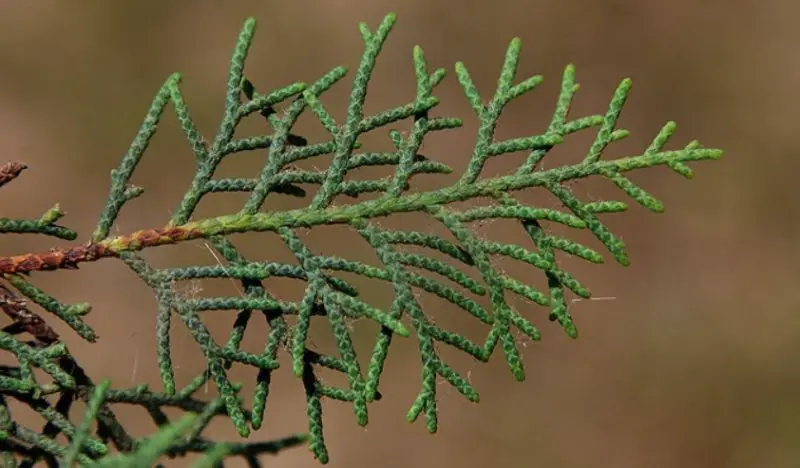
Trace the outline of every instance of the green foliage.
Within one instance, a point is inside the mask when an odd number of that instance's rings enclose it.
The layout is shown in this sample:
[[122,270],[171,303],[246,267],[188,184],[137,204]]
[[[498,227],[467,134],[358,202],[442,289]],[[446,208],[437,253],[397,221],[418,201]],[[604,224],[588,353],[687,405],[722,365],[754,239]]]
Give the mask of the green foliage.
[[[487,100],[478,90],[464,64],[456,63],[456,75],[480,124],[467,169],[454,184],[430,191],[411,191],[413,175],[452,173],[450,166],[419,154],[427,134],[461,127],[461,119],[431,115],[439,102],[433,92],[446,76],[445,69],[430,70],[421,47],[413,48],[417,94],[412,101],[370,116],[363,113],[368,84],[379,53],[396,19],[389,14],[374,32],[361,24],[365,49],[355,75],[345,119],[337,122],[323,102],[322,95],[346,76],[346,69],[338,66],[313,83],[295,83],[262,95],[242,73],[255,29],[255,20],[247,19],[234,51],[228,80],[226,106],[217,134],[209,143],[198,130],[181,93],[179,75],[170,76],[158,92],[132,145],[112,175],[110,193],[90,243],[75,248],[0,259],[4,282],[1,306],[15,322],[0,333],[0,347],[16,356],[19,366],[0,369],[0,445],[7,466],[16,466],[15,454],[31,462],[40,458],[96,466],[151,466],[162,456],[204,451],[207,456],[198,466],[213,466],[229,456],[253,457],[306,441],[306,435],[268,442],[224,443],[206,440],[201,433],[215,415],[227,416],[243,438],[263,426],[272,377],[281,349],[290,353],[293,371],[306,388],[310,449],[323,463],[328,460],[322,428],[322,398],[351,402],[359,425],[368,423],[368,403],[380,398],[379,387],[390,345],[396,335],[417,340],[421,361],[421,388],[406,417],[412,422],[424,413],[429,431],[437,431],[437,377],[441,377],[472,402],[480,400],[477,390],[438,355],[437,344],[446,344],[485,362],[499,345],[513,375],[520,381],[526,377],[516,337],[517,330],[534,341],[542,338],[539,328],[509,303],[509,296],[518,295],[550,310],[550,317],[573,338],[579,333],[567,306],[567,291],[588,299],[590,291],[557,263],[557,250],[593,263],[603,263],[603,256],[592,248],[544,229],[547,222],[590,231],[622,266],[629,263],[624,244],[600,219],[600,215],[625,211],[628,204],[615,200],[582,202],[565,183],[592,176],[605,177],[640,205],[659,213],[664,206],[626,176],[632,170],[665,165],[687,178],[693,176],[687,162],[720,158],[721,150],[702,148],[696,141],[677,151],[664,149],[676,126],[668,122],[642,154],[610,160],[600,158],[607,146],[629,135],[616,125],[632,84],[626,78],[616,90],[605,114],[569,119],[569,109],[577,89],[574,66],[567,66],[551,123],[541,134],[497,141],[494,132],[505,106],[541,83],[539,75],[516,82],[521,40],[511,40],[494,94]],[[34,286],[24,274],[67,267],[108,257],[120,259],[154,291],[158,302],[156,335],[163,390],[158,392],[142,386],[122,390],[94,384],[46,322],[27,308],[25,297],[70,326],[80,337],[95,342],[96,335],[84,318],[91,308],[86,304],[66,305]],[[108,235],[123,206],[144,192],[129,182],[170,102],[195,155],[198,170],[168,225],[115,238]],[[297,231],[332,224],[348,224],[380,258],[381,267],[311,251]],[[140,249],[205,238],[226,264],[156,269],[137,253]],[[483,344],[434,324],[416,297],[419,289],[450,302],[489,328]],[[169,331],[177,319],[188,329],[207,360],[207,370],[182,388],[176,384]],[[229,234],[259,231],[275,232],[296,257],[297,264],[249,261],[238,251]],[[582,162],[544,170],[540,163],[550,150],[573,133],[594,129],[597,135]],[[36,220],[0,220],[0,232],[37,233],[74,240],[76,233],[54,223],[63,215],[57,205]],[[502,218],[517,220],[530,237],[530,246],[494,242],[478,237],[471,223]],[[176,292],[175,283],[216,278],[235,279],[245,287],[244,296],[187,298]],[[135,440],[115,417],[110,404],[135,404],[146,408],[161,431],[143,440]],[[254,178],[214,178],[217,167],[227,155],[256,150],[265,152],[267,162]],[[364,302],[356,288],[335,274],[345,272],[390,283],[396,295],[389,311]],[[241,191],[250,194],[240,212],[206,219],[192,219],[199,202],[209,194]],[[450,238],[423,232],[383,229],[378,218],[409,212],[425,213],[449,232]],[[532,264],[547,277],[547,290],[542,291],[508,276],[493,265],[497,256]],[[355,350],[348,321],[365,317],[380,325],[366,370]],[[313,318],[330,321],[339,356],[321,354],[309,348],[307,339]],[[361,151],[359,136],[409,119],[410,131],[389,130],[394,152]],[[270,331],[260,355],[239,349],[246,329],[256,311],[269,323]],[[302,184],[319,186],[305,208],[284,211],[261,211],[268,196],[277,193],[306,197]],[[226,343],[217,343],[202,320],[204,311],[232,310],[236,320]],[[294,278],[307,284],[301,301],[293,302],[278,298],[261,283],[269,277]],[[243,384],[229,380],[228,371],[235,361],[256,369],[252,408],[246,408],[239,393]],[[28,405],[49,421],[42,431],[33,431],[15,422],[6,403],[9,398]],[[311,143],[291,132],[301,113],[311,111],[329,134],[328,140]],[[523,151],[529,156],[511,175],[481,177],[488,159]],[[564,209],[527,206],[512,194],[533,187],[547,190],[562,202]],[[272,129],[270,134],[252,137],[235,137],[240,121],[258,113]],[[366,180],[344,180],[353,169],[368,166],[389,166],[395,169],[390,177]],[[345,374],[348,388],[326,386],[316,376],[322,367]],[[330,154],[334,156],[327,170],[301,170],[292,163]],[[86,419],[77,427],[65,416],[75,399],[87,402]],[[195,391],[210,381],[220,396],[209,403],[194,399]],[[407,250],[407,246],[421,247],[447,255],[449,262]],[[181,408],[188,414],[175,423],[167,419],[163,407]],[[492,199],[492,205],[464,208],[455,204],[480,198]],[[1,185],[18,176],[24,166],[7,167]],[[44,370],[51,382],[39,384],[32,369]],[[490,309],[481,305],[467,294],[489,297]],[[338,195],[351,196],[353,204],[333,203]],[[62,447],[53,437],[64,433],[71,444]],[[25,330],[36,338],[28,343],[17,336]],[[420,274],[421,270],[443,277],[439,280]],[[121,453],[110,456],[110,443]]]

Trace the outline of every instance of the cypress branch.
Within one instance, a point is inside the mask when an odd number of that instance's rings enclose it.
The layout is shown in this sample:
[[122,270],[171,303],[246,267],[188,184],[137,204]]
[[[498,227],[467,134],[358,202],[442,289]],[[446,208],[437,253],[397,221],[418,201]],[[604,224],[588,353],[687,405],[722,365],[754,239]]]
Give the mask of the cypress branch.
[[[662,203],[628,177],[634,171],[663,165],[690,179],[694,174],[688,163],[721,158],[722,151],[693,142],[681,149],[664,149],[677,126],[669,121],[641,153],[615,159],[602,158],[608,146],[630,135],[617,124],[632,87],[629,78],[620,82],[604,114],[570,118],[570,107],[578,89],[575,67],[567,65],[550,124],[538,134],[498,141],[494,132],[508,103],[537,88],[543,77],[516,78],[522,42],[516,37],[509,44],[495,90],[487,103],[463,62],[455,65],[456,76],[479,123],[467,168],[455,183],[426,191],[411,191],[411,180],[418,174],[446,174],[455,170],[419,151],[429,133],[459,129],[460,118],[434,115],[440,102],[434,93],[447,74],[444,69],[430,70],[422,47],[413,48],[416,88],[414,100],[368,116],[363,109],[372,72],[396,19],[392,13],[373,31],[361,24],[364,51],[354,77],[345,119],[338,121],[324,104],[324,94],[347,76],[345,67],[336,67],[313,83],[296,82],[264,94],[243,73],[257,23],[248,18],[235,46],[227,83],[225,107],[216,136],[207,140],[196,127],[180,88],[181,74],[171,75],[157,92],[139,130],[118,168],[112,171],[109,193],[91,239],[78,245],[0,258],[0,308],[14,323],[0,331],[0,348],[16,357],[17,365],[0,368],[0,454],[7,466],[44,460],[89,466],[149,466],[164,456],[177,457],[193,451],[207,454],[198,466],[216,466],[230,456],[254,457],[306,442],[320,462],[328,462],[322,419],[323,398],[352,403],[357,424],[369,423],[368,405],[381,398],[380,385],[390,347],[396,335],[417,341],[421,360],[421,388],[406,417],[412,422],[424,414],[430,432],[438,430],[437,380],[440,376],[470,401],[479,402],[479,392],[437,353],[437,344],[448,345],[485,362],[499,346],[514,377],[521,382],[526,376],[515,333],[516,329],[534,341],[542,338],[540,328],[508,302],[516,294],[550,310],[550,318],[575,338],[579,329],[565,304],[568,293],[590,298],[590,290],[558,264],[559,251],[595,264],[604,262],[603,253],[546,230],[547,222],[590,231],[620,265],[630,264],[623,241],[602,222],[606,215],[625,211],[629,203],[619,200],[581,201],[566,183],[594,176],[609,179],[626,197],[656,213],[665,210]],[[158,300],[156,338],[162,392],[143,386],[113,389],[107,380],[96,386],[47,321],[61,319],[80,337],[93,342],[99,338],[83,318],[92,310],[88,304],[66,305],[34,285],[37,275],[107,259],[121,260],[151,289]],[[194,154],[198,170],[173,216],[162,226],[113,237],[109,234],[121,210],[146,189],[129,183],[170,104]],[[218,442],[205,439],[203,431],[217,415],[229,419],[243,438],[269,422],[266,412],[272,380],[282,350],[290,355],[294,374],[302,381],[307,402],[308,434],[267,442]],[[379,256],[379,267],[314,251],[297,234],[298,229],[347,224]],[[138,251],[197,239],[205,239],[226,264],[158,269],[146,263]],[[441,297],[488,327],[483,344],[434,324],[417,298],[417,289]],[[177,321],[187,328],[207,361],[207,370],[181,388],[176,384],[169,331]],[[295,256],[297,264],[250,261],[239,252],[230,234],[274,231]],[[65,216],[57,204],[39,217],[18,220],[0,219],[0,233],[37,233],[74,241],[79,234],[55,223]],[[549,152],[575,133],[595,130],[595,138],[581,162],[543,170],[539,165]],[[177,282],[225,277],[242,283],[244,296],[187,298],[175,292]],[[219,163],[230,154],[256,150],[268,155],[260,173],[250,178],[214,178]],[[335,275],[339,271],[388,282],[395,293],[390,310],[383,310],[361,299],[358,289]],[[531,240],[525,246],[480,239],[470,223],[498,219],[514,219]],[[131,437],[108,404],[142,405],[160,429],[144,440]],[[198,204],[205,196],[228,192],[250,193],[239,212],[199,220],[192,217]],[[455,241],[428,232],[384,229],[378,219],[411,212],[423,214],[446,230]],[[494,267],[493,257],[510,258],[537,267],[548,281],[546,291],[509,277]],[[361,367],[348,323],[363,317],[380,324],[366,370]],[[319,354],[306,341],[315,320],[330,321],[339,356]],[[271,328],[260,354],[239,349],[245,329],[258,312]],[[307,284],[301,301],[280,300],[262,282],[271,277],[291,277]],[[236,320],[226,342],[217,342],[204,322],[202,311],[230,311]],[[49,422],[39,431],[17,425],[7,403],[10,398],[30,406]],[[487,177],[483,171],[489,159],[522,150],[529,155],[511,174]],[[231,382],[228,371],[235,362],[252,368],[256,387],[251,410],[243,405],[242,382]],[[303,112],[311,112],[328,134],[325,140],[313,143],[291,131]],[[529,187],[547,190],[564,205],[558,209],[527,205],[514,196]],[[260,212],[269,195],[277,193],[309,198],[306,207],[283,211]],[[360,136],[384,129],[396,152],[361,151]],[[272,132],[252,137],[236,137],[237,125],[250,116],[262,119]],[[344,180],[352,170],[368,165],[394,168],[391,176],[366,180]],[[321,368],[345,374],[348,387],[325,386],[316,375]],[[26,166],[13,162],[0,166],[0,187],[19,178]],[[326,170],[300,170],[294,163],[330,154],[334,158]],[[65,416],[76,399],[88,403],[85,417],[77,427]],[[215,386],[220,396],[209,403],[195,399],[196,390],[207,384]],[[464,208],[458,203],[488,197],[492,205]],[[163,408],[181,408],[187,415],[171,422]],[[39,384],[32,370],[39,368],[54,381]],[[406,134],[387,127],[406,120],[411,128]],[[345,206],[332,203],[339,194],[355,199]],[[486,309],[470,296],[488,296],[491,307]],[[297,184],[318,186],[312,197]],[[406,246],[423,247],[428,254],[405,251]],[[70,442],[65,447],[54,439],[61,432]],[[18,338],[23,331],[33,336],[32,342]],[[109,456],[109,442],[122,453]],[[433,251],[446,255],[447,263],[431,255]],[[55,406],[43,397],[58,394]],[[41,307],[43,315],[31,310],[31,304]],[[285,318],[297,316],[293,326]],[[376,198],[359,200],[366,193]]]

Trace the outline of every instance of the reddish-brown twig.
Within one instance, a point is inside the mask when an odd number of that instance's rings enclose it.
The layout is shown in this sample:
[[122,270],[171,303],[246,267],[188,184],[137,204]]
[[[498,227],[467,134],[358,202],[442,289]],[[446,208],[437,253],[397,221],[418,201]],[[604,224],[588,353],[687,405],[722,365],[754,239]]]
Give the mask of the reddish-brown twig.
[[15,162],[9,162],[0,167],[0,187],[1,187],[12,180],[19,176],[20,173],[28,167],[23,164]]
[[59,335],[37,314],[31,311],[27,307],[27,302],[21,298],[5,285],[0,283],[0,309],[15,322],[6,328],[29,333],[38,341],[45,345],[51,344],[59,340]]

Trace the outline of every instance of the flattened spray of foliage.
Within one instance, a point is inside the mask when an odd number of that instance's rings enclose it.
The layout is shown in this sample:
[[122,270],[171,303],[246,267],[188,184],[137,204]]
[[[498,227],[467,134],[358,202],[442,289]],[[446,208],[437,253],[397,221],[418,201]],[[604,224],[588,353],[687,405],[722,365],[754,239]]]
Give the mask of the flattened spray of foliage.
[[[693,174],[688,162],[720,158],[721,151],[691,143],[681,149],[664,149],[676,126],[668,122],[641,154],[614,159],[602,159],[605,148],[629,134],[616,125],[632,84],[626,78],[616,89],[605,114],[572,118],[568,111],[578,88],[574,66],[566,66],[551,122],[540,134],[498,141],[494,132],[505,106],[543,82],[540,76],[516,79],[521,44],[518,38],[510,42],[493,95],[479,92],[464,64],[457,63],[454,71],[479,124],[468,166],[455,183],[431,191],[411,191],[409,182],[417,174],[452,174],[450,166],[419,153],[426,136],[432,132],[454,131],[463,124],[459,118],[433,115],[440,100],[433,94],[446,75],[445,69],[431,70],[421,47],[413,48],[417,96],[410,102],[367,116],[363,109],[372,72],[396,17],[390,13],[374,31],[361,24],[364,51],[354,77],[345,119],[337,121],[323,102],[323,95],[347,75],[346,68],[336,67],[313,83],[299,82],[261,94],[242,72],[255,30],[255,20],[246,20],[231,61],[225,109],[216,137],[206,140],[196,127],[180,89],[181,75],[171,75],[159,90],[133,143],[112,176],[110,192],[91,240],[73,247],[0,258],[0,308],[14,322],[0,331],[0,344],[19,364],[0,369],[0,447],[5,466],[29,466],[42,459],[68,466],[153,466],[163,457],[203,451],[202,467],[222,463],[227,457],[242,456],[257,465],[257,455],[306,442],[320,462],[329,460],[323,436],[322,399],[350,402],[359,425],[367,425],[369,404],[380,397],[379,389],[385,361],[395,336],[419,343],[421,387],[406,416],[412,422],[424,413],[429,431],[437,431],[437,377],[446,381],[471,401],[478,402],[479,392],[437,353],[437,344],[449,345],[481,361],[488,361],[498,347],[517,381],[526,378],[517,338],[520,332],[535,341],[542,337],[536,324],[509,303],[510,296],[521,296],[545,308],[571,338],[578,330],[566,304],[569,293],[588,299],[590,291],[556,261],[559,251],[596,264],[605,259],[597,250],[544,229],[548,222],[590,231],[620,265],[629,264],[624,243],[600,220],[605,214],[626,211],[627,203],[617,200],[582,202],[565,183],[593,176],[609,179],[628,198],[657,213],[664,205],[628,178],[631,171],[663,165],[690,179]],[[158,302],[156,336],[158,362],[163,388],[112,388],[107,380],[95,385],[47,321],[61,319],[80,337],[94,343],[98,338],[86,319],[89,304],[64,304],[33,284],[45,271],[77,268],[81,263],[105,259],[122,261],[153,290]],[[145,191],[129,182],[169,105],[174,109],[196,160],[196,173],[179,206],[165,226],[114,237],[109,234],[122,207]],[[294,375],[303,382],[307,404],[308,434],[270,441],[219,442],[205,438],[202,431],[216,415],[228,418],[243,438],[263,426],[272,377],[280,352],[289,352]],[[335,224],[348,225],[379,258],[380,267],[311,250],[297,231]],[[225,264],[156,269],[140,257],[140,250],[205,238]],[[443,298],[486,326],[486,338],[481,344],[433,323],[415,295],[420,291]],[[175,321],[186,327],[207,360],[207,370],[183,387],[176,383],[169,332]],[[296,264],[247,260],[229,238],[233,233],[275,232],[296,258]],[[37,219],[0,219],[0,233],[42,233],[71,241],[78,233],[55,223],[64,215],[57,205]],[[541,164],[547,153],[574,133],[593,131],[596,135],[582,162],[544,169]],[[175,283],[225,277],[242,283],[245,295],[189,298],[176,294]],[[529,238],[527,245],[494,242],[478,237],[471,222],[500,219],[516,219]],[[160,429],[150,437],[135,440],[110,409],[110,403],[144,406]],[[214,173],[225,156],[254,150],[266,155],[262,170],[251,178],[218,178]],[[336,274],[344,272],[389,283],[395,294],[390,309],[384,310],[362,300],[357,289]],[[192,219],[202,198],[227,191],[249,194],[240,212],[204,219]],[[426,232],[385,229],[377,220],[411,211],[423,214],[451,235],[447,238]],[[533,265],[546,277],[547,289],[541,290],[505,275],[493,265],[498,256]],[[348,322],[365,317],[380,324],[369,359],[358,360]],[[329,320],[338,350],[335,356],[312,351],[307,339],[313,321]],[[262,284],[269,277],[289,277],[306,283],[301,301],[280,300]],[[216,342],[203,320],[203,311],[228,310],[236,319],[226,343]],[[270,330],[259,355],[239,349],[244,333],[255,314],[268,322]],[[358,137],[404,122],[409,131],[388,130],[394,152],[362,152]],[[234,362],[254,368],[255,391],[250,409],[243,405],[242,383],[229,380],[228,371]],[[314,144],[291,132],[302,113],[313,113],[329,136]],[[28,406],[48,420],[42,431],[16,423],[7,403],[11,398]],[[528,158],[509,175],[484,176],[487,160],[525,151]],[[513,195],[534,186],[548,191],[563,204],[562,209],[526,205]],[[277,193],[309,198],[305,207],[286,211],[262,211],[267,196]],[[236,137],[237,125],[250,116],[264,120],[271,132],[262,136]],[[344,180],[350,171],[367,166],[387,166],[394,171],[385,178]],[[316,376],[321,367],[345,374],[349,384],[344,388],[325,385]],[[332,154],[332,164],[325,170],[300,170],[293,163]],[[0,168],[0,187],[18,177],[26,166],[11,162]],[[85,419],[77,424],[67,419],[68,410],[77,399],[88,403]],[[213,384],[220,396],[209,402],[196,398],[196,389]],[[460,203],[481,197],[493,200],[492,205],[459,209]],[[181,408],[187,415],[176,422],[166,418],[165,407]],[[51,377],[45,384],[34,378],[34,367]],[[338,195],[351,196],[353,203],[334,204]],[[491,307],[481,306],[473,297],[488,296]],[[70,444],[61,446],[54,438],[63,433]],[[300,185],[319,186],[311,197]],[[436,250],[438,258],[415,252]],[[25,342],[23,331],[34,338]]]

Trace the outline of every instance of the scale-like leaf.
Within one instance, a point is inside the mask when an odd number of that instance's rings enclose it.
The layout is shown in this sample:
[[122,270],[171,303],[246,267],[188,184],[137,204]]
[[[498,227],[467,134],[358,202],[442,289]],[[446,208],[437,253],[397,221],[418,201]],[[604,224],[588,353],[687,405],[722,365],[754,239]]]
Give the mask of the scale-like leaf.
[[[455,65],[456,76],[479,123],[467,167],[455,183],[425,192],[410,189],[414,175],[451,173],[454,169],[419,152],[429,133],[457,129],[463,123],[458,118],[434,115],[440,100],[433,94],[447,73],[442,68],[431,72],[422,48],[413,48],[417,93],[412,101],[368,116],[364,111],[368,88],[379,54],[396,20],[389,14],[374,32],[361,24],[364,51],[355,74],[345,117],[339,122],[325,104],[325,93],[345,78],[346,68],[336,67],[313,83],[294,83],[262,95],[243,72],[255,29],[255,20],[247,20],[234,50],[228,80],[225,108],[216,136],[207,140],[196,127],[179,86],[181,76],[172,74],[157,93],[138,134],[112,176],[109,195],[90,243],[43,253],[0,258],[0,270],[9,286],[3,286],[0,305],[16,324],[0,333],[0,347],[16,355],[20,366],[0,371],[2,393],[26,402],[46,417],[49,425],[41,434],[14,425],[4,399],[0,408],[0,430],[6,455],[27,444],[46,456],[82,463],[104,457],[110,439],[125,455],[103,458],[99,465],[127,466],[189,451],[205,451],[209,467],[227,456],[258,452],[248,444],[212,444],[200,435],[214,415],[226,414],[243,437],[264,424],[270,387],[282,350],[290,355],[293,372],[305,386],[311,450],[323,462],[328,460],[322,425],[322,398],[352,402],[357,424],[368,424],[368,404],[380,398],[380,382],[394,335],[417,340],[421,362],[421,388],[406,417],[412,421],[424,413],[429,431],[437,431],[437,380],[440,376],[473,403],[479,401],[479,392],[438,354],[438,345],[445,344],[486,362],[499,346],[514,376],[522,381],[526,376],[517,340],[518,331],[536,341],[542,333],[526,311],[517,310],[510,300],[515,294],[549,310],[550,319],[559,323],[570,337],[577,337],[577,326],[567,307],[567,290],[581,297],[591,297],[588,289],[558,264],[558,250],[595,264],[605,261],[601,252],[546,229],[547,222],[590,231],[620,265],[630,263],[623,241],[602,222],[603,215],[627,210],[627,203],[616,200],[583,202],[566,183],[593,176],[606,178],[631,199],[654,212],[663,211],[663,204],[628,177],[633,170],[664,165],[689,178],[693,174],[687,162],[720,158],[721,150],[702,148],[696,141],[679,150],[663,149],[676,127],[669,122],[640,155],[603,160],[604,149],[629,134],[617,126],[632,83],[623,79],[604,114],[570,118],[568,113],[578,87],[573,66],[566,67],[550,125],[537,134],[497,141],[495,131],[505,106],[542,83],[540,75],[517,80],[521,40],[511,40],[493,95],[487,103],[462,62]],[[81,262],[118,257],[153,290],[158,302],[156,336],[158,363],[164,388],[162,393],[143,387],[117,389],[92,384],[45,321],[27,309],[23,296],[60,318],[87,341],[98,338],[81,318],[90,310],[87,304],[66,306],[34,286],[26,276],[36,271],[76,268]],[[114,237],[109,234],[122,208],[145,190],[129,183],[170,102],[194,155],[197,173],[166,226]],[[312,250],[298,231],[337,224],[350,226],[381,262],[377,266]],[[204,238],[221,260],[219,265],[192,265],[158,269],[145,262],[138,250]],[[417,296],[420,290],[442,298],[488,326],[482,344],[435,324]],[[177,321],[186,327],[207,361],[207,371],[180,389],[175,378],[170,331]],[[273,231],[295,256],[296,264],[248,260],[237,250],[232,233]],[[139,442],[130,437],[107,406],[111,402],[143,405],[162,429],[157,435]],[[594,129],[597,133],[582,162],[543,169],[540,164],[549,151],[575,133]],[[37,232],[74,240],[76,233],[54,224],[63,214],[57,205],[36,220],[0,220],[0,232]],[[265,158],[260,174],[250,178],[216,178],[216,169],[227,155],[258,150]],[[472,222],[515,219],[530,238],[528,245],[500,243],[478,236]],[[176,292],[178,283],[220,278],[242,282],[243,295],[212,297],[186,297]],[[338,272],[390,283],[395,296],[387,311],[365,301]],[[211,218],[193,217],[202,198],[225,192],[249,193],[240,211]],[[363,370],[348,323],[364,317],[380,325],[367,366]],[[548,283],[545,291],[503,274],[494,264],[498,256],[523,262],[541,271]],[[380,218],[415,211],[447,231],[448,238],[434,233],[381,227]],[[271,328],[260,354],[239,349],[246,329],[255,312],[261,313]],[[234,310],[234,325],[226,343],[216,342],[204,321],[204,314],[216,310]],[[339,356],[320,354],[306,339],[318,319],[330,322]],[[253,367],[256,386],[251,410],[244,407],[240,384],[227,375],[233,362]],[[297,302],[279,298],[262,283],[272,276],[304,281],[304,295]],[[484,176],[488,159],[523,151],[529,156],[511,175]],[[302,113],[311,112],[327,132],[327,140],[312,143],[292,132]],[[528,188],[547,190],[564,205],[559,209],[525,204],[513,195]],[[271,193],[309,198],[305,207],[284,211],[261,210]],[[384,129],[395,152],[362,151],[361,136]],[[237,125],[255,113],[270,131],[262,136],[236,137]],[[88,418],[77,428],[63,417],[75,398],[89,402]],[[352,170],[367,166],[393,167],[390,177],[345,180]],[[349,385],[342,389],[323,384],[316,374],[323,368],[344,374]],[[295,163],[332,154],[331,166],[323,170],[299,169]],[[205,384],[214,384],[220,397],[205,405],[191,396]],[[18,176],[24,166],[11,164],[0,168],[0,187]],[[172,424],[160,408],[175,405],[191,414]],[[40,386],[33,377],[32,367],[42,368],[55,382]],[[42,394],[61,394],[61,408],[42,403]],[[69,448],[57,445],[51,437],[61,431],[72,440]],[[14,337],[29,330],[38,340],[33,346]],[[263,449],[269,451],[303,441],[295,438]],[[405,120],[411,128],[405,132],[387,128]],[[89,427],[96,419],[101,440],[92,437]],[[492,205],[464,204],[479,198],[491,199]],[[335,204],[338,195],[352,197],[352,204]],[[488,296],[490,308],[480,305],[473,296]],[[300,185],[318,186],[312,197]]]

